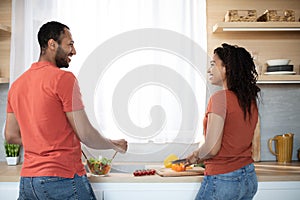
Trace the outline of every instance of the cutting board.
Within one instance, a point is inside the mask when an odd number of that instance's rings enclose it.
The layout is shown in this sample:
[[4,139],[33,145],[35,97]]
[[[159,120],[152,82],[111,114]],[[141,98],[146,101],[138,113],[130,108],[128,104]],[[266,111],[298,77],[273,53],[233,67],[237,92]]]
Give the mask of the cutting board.
[[261,161],[260,160],[261,154],[260,156],[261,148],[261,142],[260,125],[260,118],[258,118],[258,120],[254,134],[253,140],[252,143],[252,157],[255,162]]
[[201,167],[194,167],[193,169],[189,169],[185,171],[181,172],[177,172],[173,170],[170,168],[163,168],[156,170],[156,173],[159,175],[163,177],[171,177],[188,176],[196,176],[203,175],[205,169]]

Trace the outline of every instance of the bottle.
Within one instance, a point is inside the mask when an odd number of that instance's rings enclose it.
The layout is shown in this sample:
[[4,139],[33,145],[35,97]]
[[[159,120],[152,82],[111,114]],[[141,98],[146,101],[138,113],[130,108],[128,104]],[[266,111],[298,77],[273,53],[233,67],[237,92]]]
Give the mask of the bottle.
[[258,53],[257,52],[253,52],[252,57],[253,55],[253,61],[255,65],[256,70],[258,75],[260,76],[262,72],[262,66],[258,59]]

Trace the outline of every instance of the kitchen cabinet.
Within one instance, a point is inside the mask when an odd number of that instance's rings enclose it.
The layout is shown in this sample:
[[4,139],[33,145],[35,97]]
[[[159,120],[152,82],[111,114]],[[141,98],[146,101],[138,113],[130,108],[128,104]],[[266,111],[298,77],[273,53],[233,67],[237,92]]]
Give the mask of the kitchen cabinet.
[[[214,24],[212,32],[215,34],[222,33],[227,34],[233,32],[249,32],[247,33],[255,34],[255,32],[271,32],[270,34],[272,34],[272,32],[285,32],[291,31],[300,33],[300,22],[219,22],[219,23]],[[299,72],[295,75],[260,75],[258,78],[258,84],[281,84],[286,83],[290,84],[294,83],[299,84],[300,82],[300,77]],[[295,67],[297,72],[298,70],[299,71],[299,65],[294,65],[294,69]],[[262,74],[265,71],[263,70]]]
[[19,190],[19,183],[17,182],[0,182],[0,199],[7,200],[15,200],[17,199],[19,195],[18,196]]
[[254,200],[272,200],[276,199],[293,200],[298,200],[300,196],[300,183],[298,182],[294,182],[290,181],[292,182],[259,182],[258,185],[258,190],[254,198]]
[[142,199],[147,200],[159,199],[157,200],[166,199],[194,199],[197,193],[201,183],[182,183],[177,183],[92,183],[92,186],[98,199],[100,196],[102,200],[114,200],[125,199],[138,200]]
[[[147,200],[158,199],[156,200],[169,199],[181,199],[185,200],[194,199],[200,187],[201,183],[186,183],[178,182],[176,183],[91,183],[95,193],[97,199],[102,200],[117,200],[122,199],[141,200],[139,199]],[[299,199],[300,193],[300,182],[296,181],[280,181],[276,182],[258,182],[258,190],[253,200],[260,200],[262,199],[267,200],[280,199],[291,200],[295,200]],[[19,182],[0,182],[0,195],[1,199],[9,200],[13,200],[17,199],[19,190]]]
[[[177,183],[92,183],[92,186],[98,199],[107,200],[116,200],[123,199],[139,200],[141,199],[146,200],[159,199],[157,200],[168,199],[183,199],[185,200],[194,199],[200,187],[201,183],[183,183],[179,182]],[[253,200],[262,200],[260,199],[269,200],[277,199],[294,200],[299,199],[300,193],[300,182],[287,181],[289,182],[258,182],[258,190]]]
[[0,84],[3,83],[9,83],[10,65],[10,54],[11,34],[11,13],[12,1],[10,0],[1,0],[0,3]]

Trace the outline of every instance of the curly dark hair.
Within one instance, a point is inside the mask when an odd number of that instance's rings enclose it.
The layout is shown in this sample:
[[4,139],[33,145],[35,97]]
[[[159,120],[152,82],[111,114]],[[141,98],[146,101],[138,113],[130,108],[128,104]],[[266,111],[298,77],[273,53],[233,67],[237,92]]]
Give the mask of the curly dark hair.
[[38,33],[38,40],[41,50],[42,51],[47,48],[48,42],[51,38],[52,39],[60,44],[61,42],[61,35],[64,34],[64,28],[69,29],[69,27],[59,22],[53,21],[43,24]]
[[244,119],[246,119],[248,113],[251,117],[251,107],[252,103],[259,99],[258,93],[260,92],[260,88],[256,84],[258,75],[256,71],[255,66],[253,59],[248,51],[244,48],[223,43],[221,48],[220,46],[214,50],[214,54],[217,54],[222,61],[226,69],[226,73],[227,83],[228,90],[233,91],[236,95],[238,99],[239,104],[242,109],[244,113]]

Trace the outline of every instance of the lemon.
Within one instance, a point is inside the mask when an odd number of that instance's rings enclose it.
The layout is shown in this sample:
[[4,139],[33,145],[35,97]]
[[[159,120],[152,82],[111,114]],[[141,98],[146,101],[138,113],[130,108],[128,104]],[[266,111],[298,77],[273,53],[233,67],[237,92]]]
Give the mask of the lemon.
[[164,166],[167,168],[171,168],[172,164],[172,161],[180,159],[174,154],[171,154],[165,158],[164,161]]

